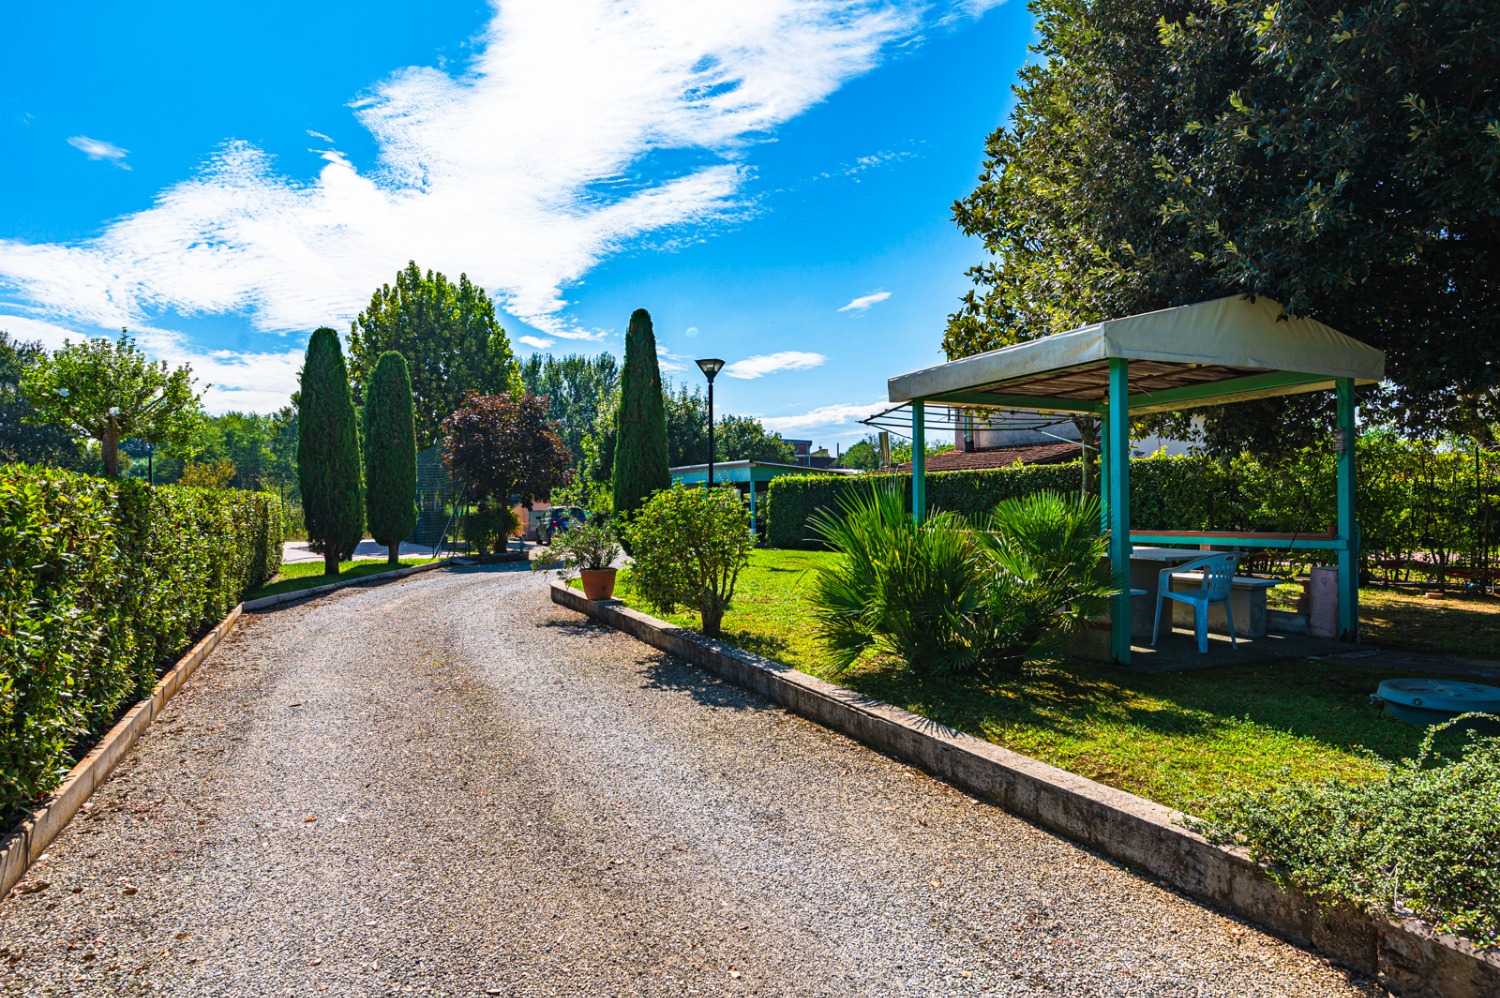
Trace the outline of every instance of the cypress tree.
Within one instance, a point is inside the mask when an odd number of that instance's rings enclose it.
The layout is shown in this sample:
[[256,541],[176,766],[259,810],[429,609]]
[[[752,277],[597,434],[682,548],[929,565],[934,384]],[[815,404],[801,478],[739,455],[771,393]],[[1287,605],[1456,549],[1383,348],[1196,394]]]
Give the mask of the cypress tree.
[[360,459],[355,412],[346,367],[337,333],[325,326],[312,333],[301,376],[299,402],[298,471],[305,521],[311,549],[324,554],[326,575],[337,575],[340,561],[351,557],[363,534],[363,513],[360,489]]
[[363,423],[366,516],[370,534],[377,543],[387,546],[389,564],[398,563],[400,542],[411,532],[416,522],[416,469],[413,395],[407,363],[401,353],[388,350],[379,356],[367,387]]
[[633,514],[653,492],[670,487],[666,419],[655,339],[649,312],[638,308],[631,317],[626,337],[625,358],[621,375],[613,474],[613,507],[616,513]]

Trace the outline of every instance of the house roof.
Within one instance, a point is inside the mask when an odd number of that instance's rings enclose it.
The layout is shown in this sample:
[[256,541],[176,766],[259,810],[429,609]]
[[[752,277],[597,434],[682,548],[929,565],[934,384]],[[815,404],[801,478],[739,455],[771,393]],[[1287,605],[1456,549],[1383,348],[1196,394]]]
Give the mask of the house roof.
[[[1055,443],[1008,446],[967,452],[959,450],[949,451],[927,456],[925,467],[927,473],[950,471],[994,469],[1008,467],[1018,463],[1030,465],[1061,463],[1077,459],[1081,453],[1081,446],[1076,443],[1061,442]],[[893,466],[895,472],[910,472],[913,466],[909,462]]]
[[1102,322],[891,378],[887,386],[891,402],[918,400],[982,406],[1007,406],[1055,411],[1099,412],[1108,397],[1110,360],[1129,360],[1128,390],[1131,413],[1174,410],[1189,404],[1217,403],[1331,388],[1339,377],[1370,384],[1384,379],[1384,353],[1314,319],[1290,316],[1271,298],[1230,297]]

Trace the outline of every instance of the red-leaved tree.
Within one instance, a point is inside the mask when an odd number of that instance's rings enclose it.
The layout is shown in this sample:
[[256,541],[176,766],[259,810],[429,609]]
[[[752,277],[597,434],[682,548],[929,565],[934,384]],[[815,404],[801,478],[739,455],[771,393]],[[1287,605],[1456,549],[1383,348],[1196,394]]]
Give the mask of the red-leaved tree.
[[570,475],[571,453],[548,419],[549,401],[530,392],[515,394],[483,395],[471,392],[460,407],[444,420],[441,428],[449,467],[467,483],[469,499],[508,508],[512,494],[525,506],[567,482]]

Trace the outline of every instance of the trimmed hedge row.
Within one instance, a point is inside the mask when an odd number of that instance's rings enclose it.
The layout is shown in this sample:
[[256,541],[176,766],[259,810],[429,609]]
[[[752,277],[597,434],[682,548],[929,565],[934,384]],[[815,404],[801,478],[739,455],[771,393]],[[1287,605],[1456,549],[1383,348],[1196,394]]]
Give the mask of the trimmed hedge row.
[[148,486],[136,481],[111,481],[44,467],[0,465],[0,817],[8,818],[59,783],[82,750],[112,725],[124,708],[150,691],[164,668],[240,601],[242,594],[269,581],[280,568],[284,527],[280,500],[274,495],[244,491]]
[[[1131,462],[1133,526],[1137,529],[1204,529],[1248,519],[1244,491],[1212,459],[1192,457],[1155,457]],[[1057,465],[1023,466],[986,470],[929,473],[926,478],[928,508],[975,516],[988,512],[1000,501],[1050,489],[1076,495],[1081,485],[1081,468],[1077,462]],[[770,482],[767,500],[767,545],[777,548],[818,548],[806,525],[814,510],[836,508],[839,498],[852,489],[870,487],[864,476],[814,475],[781,477]],[[910,474],[881,476],[895,479],[909,492]]]

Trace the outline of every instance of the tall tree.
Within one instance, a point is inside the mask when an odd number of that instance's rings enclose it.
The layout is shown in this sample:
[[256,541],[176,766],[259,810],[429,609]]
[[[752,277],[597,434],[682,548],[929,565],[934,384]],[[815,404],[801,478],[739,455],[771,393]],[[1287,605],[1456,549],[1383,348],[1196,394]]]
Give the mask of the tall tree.
[[656,345],[650,315],[645,309],[637,309],[631,316],[626,336],[625,359],[622,373],[612,479],[614,511],[633,515],[651,494],[670,486],[667,430]]
[[[969,273],[976,286],[950,321],[944,345],[952,358],[1107,318],[1236,293],[1266,295],[1387,350],[1401,416],[1411,426],[1452,426],[1492,395],[1500,376],[1500,309],[1496,309],[1500,238],[1500,110],[1493,81],[1500,72],[1500,22],[1494,4],[1367,6],[1349,14],[1332,3],[1271,6],[1240,0],[1035,0],[1039,58],[1024,70],[1011,119],[990,137],[979,187],[954,208],[961,229],[983,239],[990,257]],[[1216,450],[1300,446],[1316,428],[1327,400],[1314,396],[1208,410],[1208,439]]]
[[131,436],[157,444],[177,442],[189,436],[202,416],[201,402],[194,390],[189,366],[171,370],[165,361],[150,362],[124,329],[116,342],[102,337],[75,344],[68,342],[46,362],[36,364],[23,374],[22,391],[35,411],[27,418],[33,422],[61,424],[100,442],[105,475],[115,478],[119,473],[119,444]]
[[324,555],[326,575],[338,575],[340,561],[351,557],[363,534],[359,446],[355,413],[348,376],[337,333],[326,326],[312,333],[300,378],[297,461],[304,516],[311,549]]
[[470,282],[465,274],[453,285],[443,274],[428,270],[424,275],[413,260],[398,274],[394,285],[384,285],[373,294],[369,305],[351,324],[348,340],[351,364],[351,380],[357,402],[361,405],[378,356],[385,351],[396,350],[406,358],[411,376],[418,447],[426,448],[437,441],[443,420],[459,406],[470,392],[489,394],[519,390],[517,366],[507,335],[496,319],[494,305],[484,289]]
[[602,353],[596,356],[569,355],[562,357],[534,354],[521,364],[520,376],[524,390],[548,399],[549,417],[571,452],[575,468],[581,468],[584,460],[583,440],[593,430],[601,408],[619,388],[619,366],[613,354]]
[[70,468],[78,467],[82,457],[81,448],[71,432],[62,424],[37,421],[38,412],[21,390],[22,379],[27,372],[46,362],[47,354],[40,342],[15,341],[5,330],[0,330],[0,462],[47,463]]
[[376,542],[388,547],[388,563],[398,564],[400,542],[410,534],[416,524],[416,452],[412,392],[407,365],[400,352],[388,351],[379,357],[371,377],[363,413],[366,499],[367,520],[370,534]]

